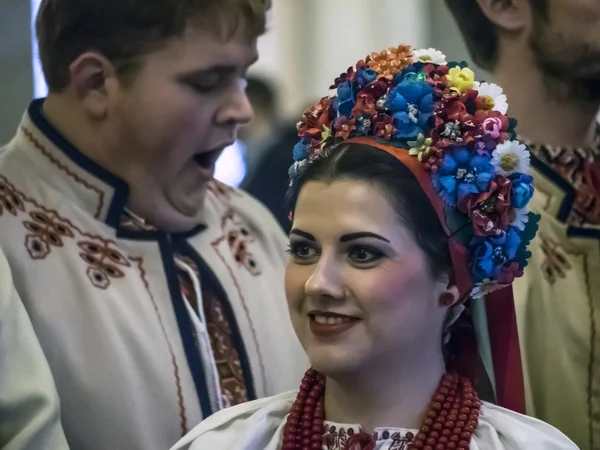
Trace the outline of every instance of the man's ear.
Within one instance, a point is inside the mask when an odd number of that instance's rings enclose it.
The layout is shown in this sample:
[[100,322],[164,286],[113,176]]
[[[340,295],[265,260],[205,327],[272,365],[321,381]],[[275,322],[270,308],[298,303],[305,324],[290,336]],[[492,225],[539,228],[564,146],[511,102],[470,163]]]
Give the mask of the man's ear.
[[478,4],[482,11],[489,20],[501,30],[512,31],[518,31],[526,27],[530,19],[531,10],[529,0],[477,0]]
[[107,113],[109,102],[109,84],[116,79],[116,71],[114,65],[105,57],[99,53],[90,51],[82,54],[70,65],[69,69],[71,86],[77,98],[81,103],[85,112],[92,118],[99,119],[104,117]]

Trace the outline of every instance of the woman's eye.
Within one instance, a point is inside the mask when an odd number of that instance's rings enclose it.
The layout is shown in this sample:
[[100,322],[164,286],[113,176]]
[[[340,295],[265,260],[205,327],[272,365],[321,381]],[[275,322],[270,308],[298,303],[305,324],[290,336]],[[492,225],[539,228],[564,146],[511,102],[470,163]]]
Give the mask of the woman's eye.
[[289,253],[295,257],[299,259],[303,259],[310,258],[316,254],[316,250],[309,245],[304,243],[294,243],[290,244]]
[[354,247],[349,251],[349,255],[350,259],[358,263],[370,263],[379,260],[383,255],[382,253],[373,249],[369,249],[364,247]]

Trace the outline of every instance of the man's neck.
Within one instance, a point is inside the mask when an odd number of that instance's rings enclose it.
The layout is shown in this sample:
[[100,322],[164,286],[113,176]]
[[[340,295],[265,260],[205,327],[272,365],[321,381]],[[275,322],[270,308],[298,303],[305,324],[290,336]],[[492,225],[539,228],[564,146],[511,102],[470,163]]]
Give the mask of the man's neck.
[[523,138],[534,143],[556,146],[587,147],[594,145],[596,130],[597,116],[600,104],[570,95],[558,81],[545,79],[536,67],[532,64],[525,64],[525,67],[515,66],[514,60],[500,60],[494,74],[494,81],[504,89],[509,105],[508,114],[518,120],[517,133]]
[[388,367],[380,367],[367,370],[362,375],[354,374],[344,379],[327,378],[325,393],[325,410],[326,420],[334,422],[360,425],[367,432],[371,432],[378,427],[389,427],[413,429],[419,429],[427,411],[428,406],[445,371],[443,358],[441,353],[434,359],[416,361],[410,358],[402,361],[390,358]]
[[97,133],[92,132],[90,123],[85,118],[83,114],[79,113],[78,105],[71,103],[68,98],[60,97],[60,94],[50,94],[44,102],[43,109],[43,113],[46,120],[64,136],[76,149],[90,158],[100,165],[108,169],[109,165],[104,156],[105,154],[102,150],[102,144]]

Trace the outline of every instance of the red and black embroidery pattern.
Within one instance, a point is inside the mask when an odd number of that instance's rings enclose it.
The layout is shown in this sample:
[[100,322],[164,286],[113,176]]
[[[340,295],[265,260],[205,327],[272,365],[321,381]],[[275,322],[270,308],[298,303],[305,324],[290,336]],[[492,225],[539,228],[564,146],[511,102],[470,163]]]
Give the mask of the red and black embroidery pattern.
[[[353,450],[353,442],[352,437],[356,434],[361,433],[361,430],[355,430],[352,428],[338,428],[332,425],[326,425],[326,430],[323,441],[323,448],[327,450]],[[373,439],[375,442],[380,441],[391,441],[385,443],[383,450],[407,450],[409,445],[414,439],[414,434],[410,432],[405,433],[401,433],[397,431],[379,430],[373,432]]]
[[86,273],[93,285],[101,289],[107,289],[110,284],[110,280],[116,278],[122,278],[126,275],[120,268],[130,267],[130,264],[124,256],[118,251],[105,243],[102,245],[92,241],[82,241],[77,244],[82,251],[79,255],[89,266]]
[[594,180],[589,177],[590,168],[600,163],[600,126],[597,131],[595,146],[588,148],[555,147],[546,145],[535,144],[527,141],[522,141],[529,146],[529,150],[541,161],[571,185],[576,192],[576,197],[571,211],[566,221],[569,226],[582,227],[587,224],[594,225],[600,225],[600,196],[597,191],[598,187],[594,185]]
[[230,200],[232,196],[239,196],[241,195],[239,191],[213,178],[207,185],[207,190],[211,192],[218,197],[221,197],[227,200]]
[[566,278],[567,272],[572,269],[568,256],[559,243],[546,237],[541,233],[539,237],[541,244],[541,249],[544,254],[544,259],[541,266],[542,272],[547,282],[552,285],[559,279],[562,279]]
[[254,240],[250,233],[248,226],[237,216],[233,210],[228,210],[222,219],[222,224],[223,235],[227,242],[232,252],[234,258],[237,263],[242,266],[250,273],[254,276],[258,276],[261,272],[251,251],[249,246]]
[[[199,283],[201,291],[203,304],[199,305],[193,281],[187,271],[178,269],[178,278],[183,299],[196,311],[202,306],[206,320],[211,346],[217,367],[224,402],[226,406],[230,406],[242,403],[249,400],[248,392],[243,375],[240,355],[234,344],[231,326],[224,312],[223,301],[211,288],[207,283],[201,282],[200,272],[198,267],[192,259],[185,255],[176,252],[174,258],[188,267],[192,270]],[[121,226],[131,230],[146,231],[152,228],[129,214],[125,214],[121,222]]]
[[54,249],[63,248],[67,240],[75,239],[82,252],[80,256],[88,265],[86,273],[91,283],[97,288],[106,289],[110,286],[111,279],[121,278],[125,276],[124,268],[129,268],[130,264],[122,253],[118,251],[116,242],[84,232],[67,219],[60,216],[57,212],[44,207],[18,190],[4,177],[0,175],[0,216],[6,211],[16,217],[21,213],[28,214],[22,223],[27,232],[24,243],[28,253],[33,260],[42,260],[48,257]]
[[[200,283],[204,312],[214,358],[216,363],[224,402],[226,406],[233,406],[249,400],[247,388],[245,384],[239,353],[234,344],[231,325],[228,320],[223,308],[223,302],[207,283]],[[196,311],[199,305],[192,281],[187,272],[179,270],[179,278],[183,297]],[[189,258],[178,253],[175,257],[194,271],[196,277],[200,280],[200,274],[197,265]]]
[[69,239],[74,238],[74,233],[68,226],[60,221],[57,217],[53,217],[41,211],[34,211],[29,213],[31,220],[27,220],[23,221],[23,225],[29,232],[26,236],[25,245],[32,259],[36,260],[46,258],[53,248],[63,247],[65,238]]
[[24,212],[25,210],[24,204],[20,198],[14,191],[6,182],[0,181],[0,217],[5,211],[14,216],[17,216],[19,212]]

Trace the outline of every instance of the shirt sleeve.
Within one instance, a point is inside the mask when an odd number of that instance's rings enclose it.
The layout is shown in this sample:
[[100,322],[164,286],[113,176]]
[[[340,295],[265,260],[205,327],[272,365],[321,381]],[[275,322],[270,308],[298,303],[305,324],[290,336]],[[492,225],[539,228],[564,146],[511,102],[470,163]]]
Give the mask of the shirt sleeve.
[[47,449],[60,450],[69,448],[60,422],[59,399],[48,364],[38,341],[27,313],[14,287],[9,267],[4,255],[0,251],[0,438],[0,450],[34,450]]
[[484,402],[476,432],[471,440],[470,450],[577,450],[579,447],[557,429],[546,423],[534,418],[522,415],[512,411]]

